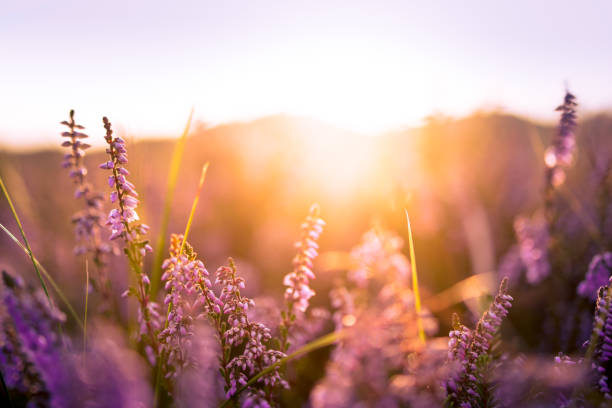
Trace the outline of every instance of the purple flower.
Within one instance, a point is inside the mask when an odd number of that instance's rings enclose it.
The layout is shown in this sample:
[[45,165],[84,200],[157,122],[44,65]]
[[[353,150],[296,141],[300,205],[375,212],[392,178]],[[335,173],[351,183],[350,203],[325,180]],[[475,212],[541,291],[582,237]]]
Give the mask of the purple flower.
[[482,405],[482,398],[486,398],[491,391],[488,381],[488,376],[491,360],[490,352],[493,338],[512,305],[512,298],[507,292],[507,278],[503,278],[498,293],[489,308],[482,316],[474,330],[469,329],[460,323],[458,316],[453,315],[453,329],[449,334],[449,363],[455,366],[455,371],[448,379],[445,384],[449,402],[452,406],[469,407]]
[[[264,369],[276,363],[286,355],[282,352],[270,347],[271,337],[270,330],[261,323],[253,323],[248,318],[247,312],[249,308],[254,307],[254,302],[240,293],[240,289],[245,287],[245,280],[237,275],[234,262],[230,257],[228,266],[222,266],[217,270],[215,284],[221,285],[221,293],[218,298],[210,299],[210,304],[215,304],[219,306],[218,311],[213,310],[208,313],[215,325],[222,350],[221,369],[226,383],[225,387],[226,397],[233,397],[239,389],[246,385],[249,379]],[[262,394],[258,390],[265,389],[272,390],[282,388],[288,388],[288,383],[283,379],[279,368],[274,369],[246,389],[246,398],[245,403],[254,404],[257,400],[257,406],[265,406],[261,399]]]
[[567,91],[562,105],[558,106],[555,111],[561,111],[561,116],[557,133],[551,144],[547,149],[545,153],[545,163],[547,167],[547,184],[555,188],[564,183],[566,177],[564,168],[570,166],[573,162],[576,143],[575,139],[574,130],[576,126],[576,97]]
[[298,251],[293,260],[294,270],[285,276],[283,282],[286,288],[285,293],[285,298],[288,304],[289,313],[291,313],[294,306],[299,312],[305,312],[309,305],[309,299],[315,294],[309,285],[309,280],[315,278],[314,274],[312,270],[314,258],[318,255],[318,246],[317,241],[323,229],[325,223],[319,216],[319,205],[313,204],[310,209],[309,214],[302,225],[302,235],[300,240],[295,245]]
[[514,223],[514,227],[519,249],[520,258],[526,269],[526,279],[531,284],[537,284],[550,274],[550,265],[548,259],[548,244],[549,238],[548,225],[544,217],[538,214],[530,218],[523,216],[517,217]]
[[580,282],[577,288],[577,292],[579,295],[594,301],[597,299],[598,290],[600,287],[607,286],[612,268],[612,253],[606,252],[607,253],[598,254],[594,256],[589,265],[587,273],[584,280]]
[[610,377],[610,372],[612,368],[612,305],[609,294],[610,289],[609,286],[599,288],[597,302],[595,310],[593,329],[593,333],[591,341],[595,340],[592,361],[592,368],[597,380],[597,386],[606,400],[612,400],[612,395]]
[[164,302],[168,307],[165,328],[158,334],[162,352],[165,354],[164,369],[166,378],[174,380],[181,371],[191,365],[192,361],[186,350],[186,346],[193,341],[195,320],[214,308],[216,298],[211,289],[212,285],[209,279],[209,274],[201,261],[197,259],[197,255],[189,244],[185,243],[181,252],[183,236],[172,234],[170,241],[170,258],[166,259],[162,266],[164,270],[162,277],[167,293]]
[[145,252],[151,252],[152,248],[142,237],[148,229],[147,224],[134,224],[140,219],[136,210],[139,202],[137,198],[138,194],[135,189],[135,187],[127,178],[129,171],[122,166],[127,163],[127,151],[123,138],[112,136],[113,132],[111,128],[111,124],[108,119],[104,116],[103,121],[106,132],[105,139],[109,147],[106,150],[109,156],[110,160],[103,163],[98,167],[103,169],[112,170],[112,174],[109,178],[109,186],[116,189],[110,195],[110,199],[111,203],[118,202],[118,208],[111,210],[108,216],[107,224],[111,229],[111,241],[122,237],[126,242],[126,244],[133,244],[138,247],[138,251],[143,257]]
[[302,319],[302,315],[307,309],[309,305],[309,300],[315,293],[309,285],[311,279],[316,278],[312,271],[313,261],[318,254],[318,246],[317,241],[323,229],[325,223],[319,216],[320,210],[318,204],[313,204],[310,209],[307,217],[301,227],[302,232],[300,240],[294,244],[298,251],[293,260],[294,269],[284,277],[283,283],[285,287],[285,309],[281,314],[281,323],[280,327],[281,339],[281,350],[286,351],[290,345],[288,338],[290,330],[295,324],[297,319]]
[[110,196],[111,202],[118,202],[118,207],[109,212],[107,223],[111,229],[110,240],[122,238],[125,243],[125,252],[128,258],[130,267],[136,275],[138,280],[135,288],[131,288],[127,293],[135,295],[139,303],[138,317],[139,329],[139,339],[144,342],[149,361],[153,364],[159,352],[159,346],[157,338],[158,332],[161,327],[158,305],[149,299],[150,278],[142,270],[145,254],[152,251],[152,247],[144,237],[149,228],[146,224],[136,223],[139,219],[136,209],[138,202],[134,185],[126,178],[130,173],[122,165],[127,163],[127,151],[124,140],[119,137],[114,137],[110,121],[104,116],[103,121],[106,132],[105,139],[109,147],[106,150],[110,160],[103,163],[100,168],[112,170],[112,174],[109,178],[109,185],[115,189]]
[[62,147],[69,147],[71,152],[64,155],[63,167],[70,169],[69,175],[76,185],[75,198],[84,200],[84,208],[73,215],[72,220],[75,226],[75,233],[77,244],[74,249],[75,255],[90,253],[92,256],[97,272],[92,280],[95,288],[99,290],[107,301],[110,296],[105,268],[106,264],[105,255],[112,252],[112,246],[104,242],[101,237],[103,213],[103,196],[95,191],[92,185],[86,181],[87,170],[84,166],[83,159],[85,155],[85,150],[91,146],[81,141],[89,136],[84,133],[80,132],[84,127],[76,123],[74,117],[74,110],[70,110],[70,121],[64,121],[60,124],[67,126],[69,130],[61,135],[69,139],[62,143]]
[[2,336],[9,342],[2,344],[2,369],[8,387],[16,389],[28,396],[32,403],[54,407],[72,406],[71,394],[66,391],[71,387],[73,379],[62,350],[63,345],[66,340],[55,332],[57,325],[65,321],[65,316],[51,304],[49,300],[41,290],[30,294],[20,276],[13,277],[3,270],[2,275],[3,284],[2,297],[4,310],[3,317],[10,317],[11,321],[3,321],[2,328],[12,328]]

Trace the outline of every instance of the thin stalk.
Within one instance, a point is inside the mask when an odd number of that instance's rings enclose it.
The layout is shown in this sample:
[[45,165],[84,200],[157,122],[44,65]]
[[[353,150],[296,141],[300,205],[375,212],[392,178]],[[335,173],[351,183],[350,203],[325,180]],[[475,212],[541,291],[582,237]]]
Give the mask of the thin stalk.
[[87,324],[88,304],[89,282],[89,278],[88,261],[86,257],[85,260],[86,281],[85,290],[85,304],[84,308],[83,331],[83,341],[84,357],[87,350]]
[[161,284],[161,267],[164,256],[164,251],[166,244],[166,238],[172,207],[175,188],[177,183],[179,170],[183,155],[187,137],[191,125],[194,109],[192,108],[183,132],[181,136],[175,145],[171,160],[169,172],[164,206],[159,234],[157,240],[151,278],[151,297],[155,299]]
[[348,333],[344,330],[340,330],[323,336],[307,344],[273,364],[267,367],[251,378],[245,385],[238,389],[234,395],[229,399],[223,402],[220,406],[220,408],[228,406],[237,396],[260,378],[268,374],[277,368],[285,364],[289,361],[302,355],[335,343],[342,339]]
[[418,335],[422,343],[425,343],[425,336],[422,319],[421,312],[421,301],[418,282],[418,276],[417,271],[413,238],[409,216],[407,210],[405,209],[407,223],[409,242],[409,246],[411,267],[412,281],[413,291],[415,302],[415,309],[417,317],[417,321]]
[[[60,299],[65,305],[69,312],[81,329],[85,328],[84,327],[83,323],[78,315],[63,292],[54,280],[38,260],[34,256],[34,262],[38,267],[42,274],[47,280],[56,293]],[[16,236],[11,233],[5,226],[0,223],[0,227],[17,245],[21,247],[24,252],[28,255],[30,254],[25,246],[18,240]]]
[[1,176],[0,177],[0,186],[7,200],[11,210],[13,216],[17,224],[26,247],[27,252],[34,266],[36,273],[45,293],[50,304],[52,304],[46,285],[42,277],[36,262],[30,246],[25,234],[23,227],[17,213],[6,187]]
[[192,206],[186,227],[180,249],[179,254],[182,254],[183,249],[189,232],[191,227],[194,215],[199,199],[205,179],[208,167],[209,167],[209,162],[206,162],[203,166],[197,192],[193,202]]

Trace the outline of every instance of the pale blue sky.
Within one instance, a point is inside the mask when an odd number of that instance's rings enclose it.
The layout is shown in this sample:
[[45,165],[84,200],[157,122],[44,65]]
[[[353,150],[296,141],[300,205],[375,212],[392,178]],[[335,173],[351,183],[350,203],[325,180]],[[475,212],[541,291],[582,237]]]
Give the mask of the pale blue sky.
[[103,115],[108,115],[120,129],[136,136],[179,134],[191,106],[195,104],[196,118],[215,123],[249,119],[269,114],[286,113],[314,117],[348,129],[372,133],[421,123],[422,118],[436,111],[459,116],[479,109],[497,107],[543,120],[554,119],[553,109],[561,98],[566,80],[587,111],[612,107],[612,93],[609,85],[612,72],[612,2],[606,1],[429,1],[425,2],[293,1],[51,1],[3,0],[0,15],[0,143],[21,146],[57,144],[58,123],[73,107],[83,124],[97,132]]

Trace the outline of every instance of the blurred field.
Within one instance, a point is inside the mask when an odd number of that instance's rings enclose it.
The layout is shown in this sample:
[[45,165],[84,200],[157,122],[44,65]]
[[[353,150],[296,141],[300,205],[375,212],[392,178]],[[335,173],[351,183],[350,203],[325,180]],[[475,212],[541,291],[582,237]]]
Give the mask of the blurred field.
[[[554,131],[554,127],[503,114],[487,113],[456,120],[442,117],[430,117],[424,127],[369,137],[359,136],[312,120],[283,116],[268,117],[246,123],[235,123],[209,128],[197,123],[192,129],[181,166],[169,231],[180,232],[184,229],[203,162],[211,162],[190,239],[212,270],[230,255],[236,258],[249,284],[249,295],[282,296],[282,276],[289,270],[300,223],[312,202],[319,202],[327,227],[320,242],[323,256],[318,260],[314,304],[327,305],[327,294],[342,263],[341,253],[357,243],[362,233],[374,224],[388,227],[406,238],[404,207],[411,215],[424,300],[474,274],[495,273],[501,260],[515,240],[513,226],[516,215],[533,212],[542,203],[544,178],[543,151]],[[73,187],[60,163],[63,152],[59,149],[51,151],[25,152],[0,151],[0,173],[11,191],[36,256],[55,277],[77,306],[82,304],[83,265],[78,265],[71,253],[74,242],[70,216],[80,205],[72,199]],[[575,216],[571,220],[576,252],[595,254],[589,234],[597,222],[594,194],[597,183],[594,167],[605,165],[612,156],[612,116],[603,114],[581,119],[577,136],[578,160],[562,190],[564,209]],[[142,196],[141,218],[152,227],[151,237],[157,237],[166,186],[166,179],[174,140],[145,140],[141,134],[134,143],[128,135],[121,135],[128,140],[132,178]],[[33,280],[34,276],[29,260],[3,233],[0,237],[0,267]],[[96,168],[104,159],[102,151],[91,151],[86,158],[90,179],[98,190],[109,193],[104,173]],[[533,322],[525,319],[521,347],[535,347],[535,334],[528,329]],[[0,222],[18,232],[4,199],[0,203]],[[512,314],[534,307],[537,297],[526,292]],[[443,304],[438,311],[443,335],[450,321],[451,308]],[[102,138],[103,130],[99,123],[84,123],[91,138]],[[111,273],[117,293],[127,286],[127,277]],[[586,265],[576,265],[574,279],[581,280],[586,270]],[[59,127],[48,132],[60,145]],[[126,262],[121,257],[112,262]]]

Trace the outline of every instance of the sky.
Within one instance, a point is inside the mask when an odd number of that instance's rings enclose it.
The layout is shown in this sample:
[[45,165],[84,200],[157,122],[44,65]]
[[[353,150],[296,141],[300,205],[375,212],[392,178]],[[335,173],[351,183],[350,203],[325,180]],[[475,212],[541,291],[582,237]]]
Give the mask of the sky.
[[457,117],[479,110],[501,109],[540,120],[553,120],[566,83],[577,96],[584,112],[612,108],[612,93],[609,86],[612,69],[612,1],[396,1],[232,1],[127,1],[4,0],[0,11],[0,145],[21,147],[56,146],[60,123],[75,108],[78,121],[94,132],[101,127],[101,117],[106,114],[121,132],[137,137],[179,135],[193,105],[196,119],[212,124],[247,120],[280,113],[309,117],[364,134],[373,134],[409,126],[418,126],[426,116],[440,113]]

